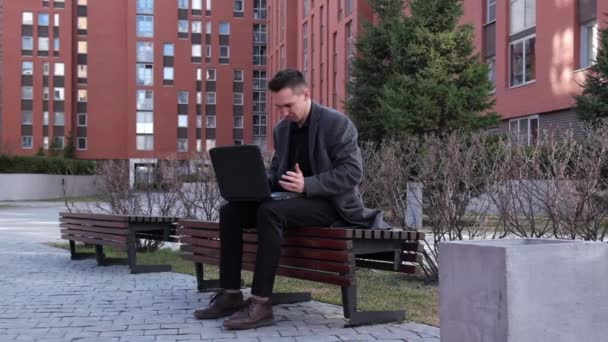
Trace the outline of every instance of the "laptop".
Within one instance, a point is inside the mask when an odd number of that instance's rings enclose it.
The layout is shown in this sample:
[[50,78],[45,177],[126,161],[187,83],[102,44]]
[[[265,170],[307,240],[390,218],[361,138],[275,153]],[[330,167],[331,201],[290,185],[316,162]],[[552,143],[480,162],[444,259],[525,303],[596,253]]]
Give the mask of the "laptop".
[[226,200],[230,202],[259,202],[269,200],[283,200],[304,196],[300,193],[288,192],[271,192],[271,190],[262,156],[259,147],[255,145],[237,145],[235,146],[216,147],[209,150],[211,160],[218,184],[221,196]]

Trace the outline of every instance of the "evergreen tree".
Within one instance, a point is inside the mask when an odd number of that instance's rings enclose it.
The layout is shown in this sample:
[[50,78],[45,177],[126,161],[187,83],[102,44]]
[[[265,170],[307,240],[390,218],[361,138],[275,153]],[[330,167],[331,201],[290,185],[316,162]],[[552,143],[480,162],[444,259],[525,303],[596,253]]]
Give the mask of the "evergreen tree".
[[608,117],[608,28],[601,30],[601,37],[597,53],[596,62],[589,69],[583,85],[583,91],[581,95],[575,96],[576,100],[576,110],[578,118],[583,121],[594,122],[599,119]]
[[362,139],[379,141],[385,138],[397,138],[404,135],[447,132],[456,129],[477,129],[497,124],[498,116],[494,113],[487,113],[492,106],[491,93],[492,85],[487,78],[488,68],[474,52],[472,26],[458,26],[458,21],[462,13],[461,0],[412,0],[408,2],[411,15],[404,15],[402,9],[405,2],[397,0],[371,0],[371,5],[380,22],[375,26],[367,25],[358,42],[358,53],[353,72],[354,79],[350,88],[351,98],[347,103],[347,110],[358,125]]

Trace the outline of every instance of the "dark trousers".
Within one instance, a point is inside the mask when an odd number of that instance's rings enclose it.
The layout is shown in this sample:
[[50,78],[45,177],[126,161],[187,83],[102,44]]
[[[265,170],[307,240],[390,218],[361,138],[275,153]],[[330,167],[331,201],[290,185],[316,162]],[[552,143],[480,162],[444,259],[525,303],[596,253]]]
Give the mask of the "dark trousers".
[[255,227],[258,239],[258,246],[251,294],[263,297],[269,297],[272,293],[276,273],[281,251],[280,247],[283,229],[307,226],[314,226],[318,227],[329,226],[339,218],[338,214],[333,206],[328,200],[319,198],[296,198],[287,200],[269,201],[258,203],[234,202],[223,205],[220,210],[220,240],[221,244],[220,265],[220,286],[225,289],[240,289],[241,277],[242,247],[243,246],[242,229]]

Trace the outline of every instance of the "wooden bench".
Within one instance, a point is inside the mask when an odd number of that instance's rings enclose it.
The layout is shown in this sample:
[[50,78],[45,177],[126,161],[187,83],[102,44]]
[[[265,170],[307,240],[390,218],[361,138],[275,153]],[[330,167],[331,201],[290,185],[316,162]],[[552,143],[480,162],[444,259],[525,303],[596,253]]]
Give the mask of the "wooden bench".
[[[424,240],[424,233],[410,231],[333,228],[296,228],[285,231],[277,275],[341,286],[344,315],[348,320],[348,327],[373,323],[401,321],[405,316],[405,310],[389,311],[357,311],[356,290],[356,267],[363,267],[409,273],[415,273],[419,265],[421,245],[420,240]],[[220,281],[204,279],[204,265],[219,265],[220,252],[219,223],[188,220],[179,220],[178,231],[181,238],[182,257],[195,263],[198,290],[202,292],[217,289]],[[257,236],[255,230],[245,230],[243,234],[243,254],[242,269],[254,271],[257,246]],[[307,301],[311,299],[310,293],[274,293],[272,299],[274,305]]]
[[[173,242],[177,242],[176,231],[177,217],[155,217],[128,215],[123,215],[61,212],[60,216],[61,238],[69,240],[71,259],[76,260],[91,257],[91,254],[76,252],[75,241],[95,245],[95,254],[98,265],[103,266],[121,264],[126,264],[130,267],[131,273],[160,272],[171,271],[171,265],[137,265],[136,258],[136,239],[144,239]],[[103,252],[103,246],[108,246],[118,250],[127,252],[127,259],[115,259],[107,258]]]

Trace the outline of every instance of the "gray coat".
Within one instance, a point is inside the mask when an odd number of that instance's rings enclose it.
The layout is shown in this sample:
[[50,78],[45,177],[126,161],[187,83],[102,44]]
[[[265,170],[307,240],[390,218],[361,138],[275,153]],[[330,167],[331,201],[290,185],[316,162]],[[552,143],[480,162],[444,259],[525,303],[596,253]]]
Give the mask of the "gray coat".
[[[355,126],[350,119],[337,111],[313,102],[309,126],[309,158],[313,176],[305,177],[305,191],[307,197],[326,197],[332,202],[341,216],[341,220],[331,226],[350,226],[385,229],[390,227],[384,222],[382,212],[378,210],[371,210],[364,207],[358,187],[362,179],[363,173],[361,152],[357,142],[358,133]],[[269,180],[273,189],[279,189],[278,181],[281,176],[293,167],[289,165],[290,120],[281,120],[274,128],[273,135],[275,151],[269,171]]]

